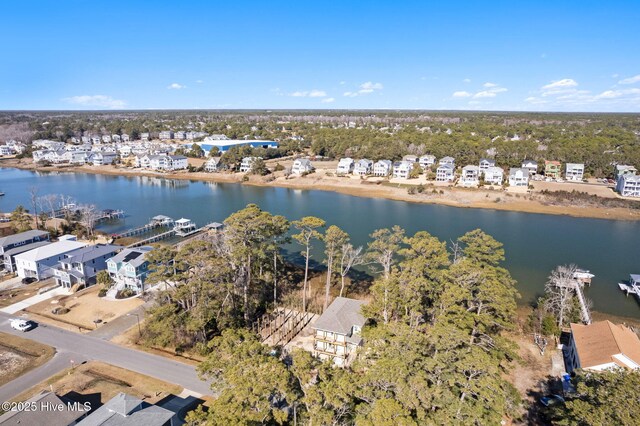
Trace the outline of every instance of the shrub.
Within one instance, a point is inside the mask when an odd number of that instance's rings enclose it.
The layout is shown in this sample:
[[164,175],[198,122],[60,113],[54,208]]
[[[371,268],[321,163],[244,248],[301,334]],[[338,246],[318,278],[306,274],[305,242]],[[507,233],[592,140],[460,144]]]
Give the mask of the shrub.
[[107,293],[108,289],[104,288],[101,288],[98,293],[98,297],[105,297]]

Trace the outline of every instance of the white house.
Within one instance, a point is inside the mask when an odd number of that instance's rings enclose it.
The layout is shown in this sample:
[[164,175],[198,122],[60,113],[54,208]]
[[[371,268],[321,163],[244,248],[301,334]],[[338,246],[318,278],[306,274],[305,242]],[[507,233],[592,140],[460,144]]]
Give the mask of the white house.
[[479,182],[480,172],[480,167],[473,165],[468,165],[464,167],[463,166],[460,181],[459,181],[461,186],[469,187],[474,186],[478,186]]
[[504,177],[504,170],[499,167],[490,167],[484,171],[484,179],[485,183],[493,185],[502,185]]
[[365,176],[371,174],[373,170],[373,161],[371,160],[365,159],[361,159],[356,162],[353,170],[353,174],[357,176]]
[[312,326],[314,331],[313,354],[322,360],[330,360],[339,366],[346,366],[354,358],[356,349],[362,344],[361,332],[366,320],[361,312],[364,302],[358,300],[341,297],[337,297]]
[[13,148],[7,145],[0,145],[0,156],[5,156],[12,155],[14,152]]
[[132,153],[132,148],[130,145],[124,144],[126,145],[118,145],[117,148],[117,152],[123,157],[127,157],[131,155]]
[[151,157],[152,156],[144,154],[146,155],[137,155],[136,154],[134,163],[135,167],[148,168],[150,167],[150,163]]
[[169,155],[170,161],[171,159],[170,166],[170,170],[180,170],[187,169],[188,167],[188,161],[187,157],[179,155]]
[[441,158],[438,163],[440,166],[444,165],[448,165],[455,166],[455,160],[453,157],[447,156],[442,158]]
[[150,133],[148,132],[142,132],[144,133],[140,133],[140,139],[143,141],[148,141],[150,138]]
[[391,173],[392,169],[392,162],[389,160],[379,160],[374,164],[373,168],[373,172],[374,176],[387,176]]
[[479,163],[479,167],[480,173],[484,174],[484,173],[488,168],[493,167],[497,164],[496,163],[495,160],[486,158],[482,158]]
[[293,163],[291,171],[292,174],[300,175],[311,172],[314,168],[310,160],[308,159],[296,159]]
[[516,187],[527,187],[529,183],[529,172],[527,169],[519,168],[511,168],[509,175],[509,185]]
[[640,175],[636,175],[626,174],[628,175],[623,175],[618,178],[616,187],[616,191],[623,196],[628,197],[640,197]]
[[186,138],[186,132],[182,131],[178,131],[174,133],[174,139],[179,140],[185,140]]
[[574,181],[582,181],[584,174],[584,164],[574,163],[566,163],[566,169],[565,176],[567,180]]
[[393,177],[396,178],[408,179],[411,172],[413,168],[414,162],[406,161],[402,161],[394,163],[393,168]]
[[41,280],[50,277],[54,275],[54,268],[60,261],[64,259],[64,255],[70,252],[86,246],[86,243],[79,242],[72,236],[63,236],[66,238],[61,237],[60,241],[39,247],[32,250],[21,253],[15,256],[16,269],[19,277],[24,278],[32,277]]
[[111,135],[103,135],[102,138],[101,137],[103,143],[110,143],[112,142],[112,138]]
[[630,165],[616,165],[614,171],[616,180],[618,180],[621,176],[626,175],[633,175],[637,174],[637,169],[634,167]]
[[130,140],[130,136],[127,134],[122,134],[121,137],[121,141],[124,142],[129,142]]
[[536,161],[530,160],[524,160],[521,164],[521,168],[526,169],[528,170],[530,175],[534,175],[537,174],[538,165]]
[[255,161],[261,157],[244,157],[241,162],[241,163],[239,171],[245,173],[251,171],[252,168]]
[[435,163],[436,159],[436,157],[432,155],[424,155],[419,158],[419,163],[422,168],[425,169],[432,167]]
[[88,286],[95,283],[97,274],[99,271],[107,269],[106,261],[117,253],[122,247],[117,245],[103,244],[91,245],[66,253],[53,272],[57,284],[66,288],[71,288],[75,285]]
[[410,162],[413,163],[418,162],[418,157],[415,155],[405,155],[404,157],[403,155],[402,161]]
[[171,131],[161,131],[159,134],[159,139],[162,140],[168,140],[173,139],[174,133]]
[[352,158],[346,157],[348,158],[344,158],[340,159],[337,167],[336,172],[338,174],[348,174],[352,173],[355,166],[355,162]]
[[98,166],[107,165],[113,164],[116,158],[116,154],[110,153],[103,153],[99,152],[92,155],[92,162],[94,166]]
[[451,164],[440,164],[436,171],[436,181],[443,182],[451,182],[455,179],[454,166]]
[[122,139],[120,135],[116,134],[112,134],[114,135],[111,135],[112,142],[116,143],[120,143]]
[[220,164],[220,159],[216,157],[212,157],[208,159],[204,165],[204,170],[207,172],[215,172],[219,170]]
[[624,325],[615,324],[606,320],[592,323],[588,325],[576,324],[571,323],[571,338],[565,352],[566,362],[568,373],[578,368],[594,371],[599,371],[616,368],[622,368],[634,370],[640,368],[640,339],[632,330]]

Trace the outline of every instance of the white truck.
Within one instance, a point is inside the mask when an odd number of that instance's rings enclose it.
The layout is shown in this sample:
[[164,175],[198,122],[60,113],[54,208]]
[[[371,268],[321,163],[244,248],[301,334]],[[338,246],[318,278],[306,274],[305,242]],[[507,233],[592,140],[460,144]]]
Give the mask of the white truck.
[[32,321],[20,319],[11,319],[10,324],[11,328],[15,329],[15,330],[24,332],[28,331],[34,327],[35,325]]

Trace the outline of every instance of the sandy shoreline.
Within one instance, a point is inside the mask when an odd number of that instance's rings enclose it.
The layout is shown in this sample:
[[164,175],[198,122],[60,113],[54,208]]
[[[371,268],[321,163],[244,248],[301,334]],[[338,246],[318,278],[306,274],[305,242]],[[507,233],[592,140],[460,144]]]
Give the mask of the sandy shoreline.
[[[532,194],[515,190],[454,188],[446,184],[430,182],[423,180],[404,181],[386,180],[379,178],[335,177],[332,173],[334,162],[318,163],[316,172],[304,177],[285,177],[282,171],[266,177],[248,176],[238,173],[207,173],[203,172],[189,173],[185,172],[165,173],[110,166],[95,167],[91,166],[36,167],[30,159],[17,160],[17,159],[0,159],[0,167],[15,168],[27,170],[47,172],[69,172],[121,176],[140,176],[224,183],[235,183],[268,187],[280,187],[293,189],[330,191],[353,196],[388,199],[392,200],[460,207],[570,216],[588,218],[624,220],[640,220],[640,209],[618,208],[587,206],[550,205],[545,203],[544,196],[535,192],[541,189],[570,191],[576,189],[607,198],[616,198],[616,195],[604,186],[573,184],[554,184],[555,188],[545,182],[535,182],[536,188]],[[421,194],[408,194],[407,187],[420,183],[425,184],[425,191]],[[199,165],[203,160],[194,160],[195,165]]]

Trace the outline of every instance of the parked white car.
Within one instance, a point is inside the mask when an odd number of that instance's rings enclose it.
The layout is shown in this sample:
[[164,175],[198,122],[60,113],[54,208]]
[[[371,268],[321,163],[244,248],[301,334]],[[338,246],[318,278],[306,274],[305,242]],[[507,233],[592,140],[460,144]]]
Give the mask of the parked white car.
[[10,321],[11,328],[15,329],[15,330],[24,332],[28,331],[34,327],[35,325],[32,321],[19,319],[14,319]]

